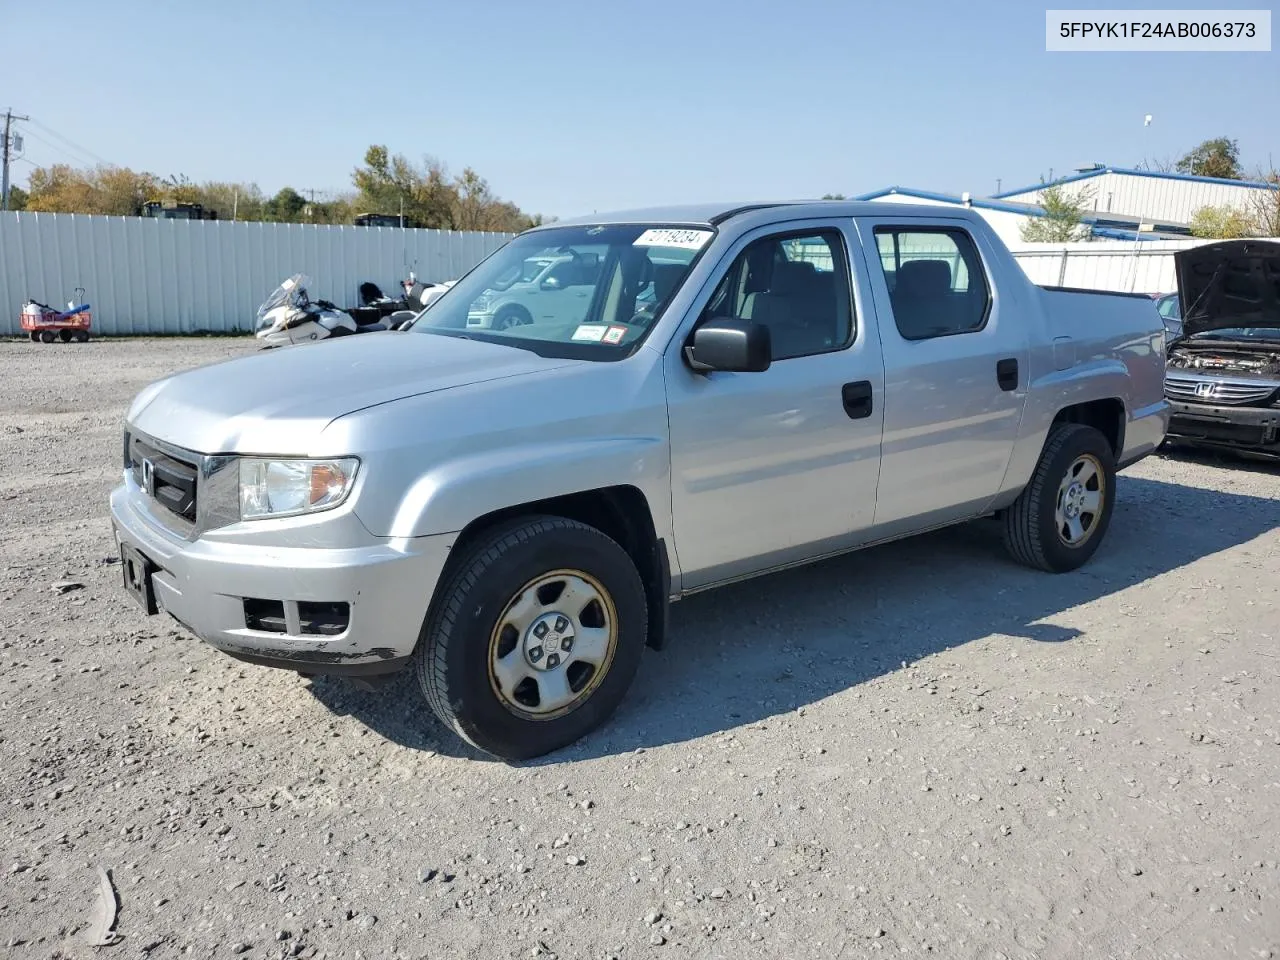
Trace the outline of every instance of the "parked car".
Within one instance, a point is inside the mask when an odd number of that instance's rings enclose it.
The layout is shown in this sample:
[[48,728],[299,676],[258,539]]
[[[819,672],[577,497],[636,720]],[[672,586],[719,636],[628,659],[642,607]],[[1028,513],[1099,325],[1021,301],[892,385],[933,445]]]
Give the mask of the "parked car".
[[1181,301],[1178,292],[1172,292],[1154,296],[1157,311],[1163,320],[1166,333],[1166,341],[1170,342],[1180,335],[1182,326],[1181,317]]
[[1180,300],[1185,305],[1179,334],[1169,346],[1166,394],[1173,408],[1168,437],[1173,441],[1202,446],[1232,448],[1273,457],[1280,456],[1280,240],[1235,240],[1203,245],[1177,252],[1175,260]]
[[511,266],[506,274],[493,278],[490,285],[472,300],[467,319],[468,327],[503,330],[513,326],[532,324],[535,320],[562,319],[571,316],[581,319],[585,317],[598,272],[598,251],[573,249],[569,253],[551,252],[531,257]]
[[[1164,341],[1159,318],[1145,297],[1036,288],[985,221],[971,210],[871,203],[813,202],[657,210],[539,227],[516,238],[458,281],[404,331],[253,356],[178,374],[145,388],[126,415],[123,480],[110,499],[127,589],[149,614],[162,610],[216,648],[250,663],[375,680],[411,667],[436,714],[473,745],[505,759],[536,756],[576,740],[608,718],[630,685],[644,647],[665,645],[669,603],[697,591],[974,518],[997,517],[1014,559],[1044,572],[1073,571],[1097,551],[1114,514],[1116,471],[1150,454],[1165,436]],[[476,303],[509,277],[527,277],[549,249],[553,268],[596,255],[585,297],[532,311],[532,321],[500,329],[473,327]]]

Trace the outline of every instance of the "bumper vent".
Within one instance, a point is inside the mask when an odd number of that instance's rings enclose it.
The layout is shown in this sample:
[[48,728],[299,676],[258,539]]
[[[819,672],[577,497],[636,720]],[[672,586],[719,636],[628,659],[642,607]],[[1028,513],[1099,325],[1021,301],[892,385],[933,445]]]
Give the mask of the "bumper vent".
[[[252,598],[245,598],[242,602],[246,629],[263,632],[301,636],[328,637],[338,636],[347,631],[350,620],[350,605],[344,602],[284,601]],[[290,624],[292,620],[297,624],[291,629]]]

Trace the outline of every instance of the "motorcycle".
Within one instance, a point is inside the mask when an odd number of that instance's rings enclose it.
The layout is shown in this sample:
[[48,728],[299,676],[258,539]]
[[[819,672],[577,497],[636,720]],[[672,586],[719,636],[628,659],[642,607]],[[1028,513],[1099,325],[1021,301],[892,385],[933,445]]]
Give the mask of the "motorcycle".
[[451,280],[438,283],[419,281],[415,274],[411,271],[408,278],[401,283],[405,293],[403,299],[404,307],[390,314],[388,320],[393,330],[403,329],[457,281]]
[[310,279],[302,274],[296,274],[283,282],[258,309],[255,336],[268,348],[311,342],[335,337],[389,330],[389,324],[383,323],[378,310],[366,311],[343,310],[327,300],[311,300],[306,289]]

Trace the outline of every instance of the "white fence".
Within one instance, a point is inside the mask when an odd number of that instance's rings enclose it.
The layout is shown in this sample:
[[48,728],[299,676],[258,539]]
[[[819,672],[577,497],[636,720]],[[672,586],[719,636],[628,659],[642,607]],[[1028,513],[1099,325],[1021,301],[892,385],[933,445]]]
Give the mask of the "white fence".
[[1173,292],[1176,288],[1173,255],[1176,251],[1208,241],[1196,240],[1128,242],[1099,240],[1064,244],[1035,244],[1016,247],[1011,251],[1032,282],[1042,285],[1074,287],[1123,292],[1154,293]]
[[[357,285],[370,279],[393,297],[410,269],[422,280],[444,280],[459,276],[509,239],[509,234],[217,221],[199,221],[8,212],[0,214],[0,336],[19,333],[18,315],[25,298],[63,307],[83,287],[83,299],[91,304],[96,332],[108,334],[147,334],[250,330],[259,304],[286,276],[301,272],[312,277],[311,295],[346,306],[358,303]],[[1172,253],[1205,240],[1137,242],[1101,240],[1066,244],[1022,244],[1012,253],[1034,283],[1126,292],[1158,293],[1176,290]]]
[[305,272],[312,280],[311,295],[345,306],[358,304],[358,284],[371,280],[391,297],[400,294],[399,282],[413,269],[420,280],[454,279],[506,242],[511,235],[389,228],[182,220],[10,212],[0,214],[0,334],[17,334],[22,302],[29,298],[63,308],[83,288],[83,299],[91,305],[95,331],[107,334],[146,334],[251,330],[258,305],[289,275]]

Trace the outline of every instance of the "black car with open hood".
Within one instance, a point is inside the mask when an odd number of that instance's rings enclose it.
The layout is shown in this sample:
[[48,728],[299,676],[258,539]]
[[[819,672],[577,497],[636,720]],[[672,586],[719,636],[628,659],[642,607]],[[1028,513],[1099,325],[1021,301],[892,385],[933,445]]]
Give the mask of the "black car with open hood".
[[1165,393],[1173,408],[1168,435],[1173,440],[1211,446],[1232,447],[1280,457],[1280,240],[1254,239],[1213,242],[1180,251],[1174,256],[1182,312],[1181,332],[1169,345]]

